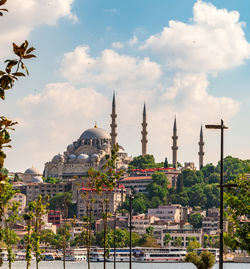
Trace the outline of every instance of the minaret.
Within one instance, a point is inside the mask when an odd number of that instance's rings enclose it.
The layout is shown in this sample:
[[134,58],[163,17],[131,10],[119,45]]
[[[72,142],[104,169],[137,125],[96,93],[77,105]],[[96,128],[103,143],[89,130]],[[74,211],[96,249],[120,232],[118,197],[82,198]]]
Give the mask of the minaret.
[[143,115],[142,130],[141,135],[142,133],[142,141],[141,139],[142,145],[142,156],[146,155],[147,153],[147,141],[148,143],[147,136],[147,128],[146,113],[146,107],[144,102]]
[[200,135],[200,140],[198,144],[199,144],[199,153],[198,151],[199,159],[199,168],[201,169],[203,166],[204,150],[204,146],[203,135],[203,131],[202,126],[201,124]]
[[116,106],[115,97],[115,93],[113,93],[112,110],[111,118],[112,120],[111,125],[110,123],[111,129],[111,134],[110,132],[111,137],[111,141],[112,149],[116,143],[116,137],[117,135],[116,130],[117,126],[116,121],[117,114],[116,113]]
[[172,148],[173,154],[173,167],[176,168],[177,168],[177,152],[178,148],[177,143],[178,136],[177,135],[176,118],[175,118],[174,122],[173,133],[172,140],[173,138],[173,144]]

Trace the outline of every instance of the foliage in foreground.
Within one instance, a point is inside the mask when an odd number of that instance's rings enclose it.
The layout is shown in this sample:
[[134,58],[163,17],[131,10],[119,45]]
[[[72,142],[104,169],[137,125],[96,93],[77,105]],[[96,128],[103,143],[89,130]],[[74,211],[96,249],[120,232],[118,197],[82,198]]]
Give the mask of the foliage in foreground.
[[227,208],[225,214],[230,224],[229,228],[229,232],[224,234],[224,239],[226,244],[233,250],[239,249],[246,250],[250,255],[250,225],[248,219],[250,212],[250,193],[249,189],[250,185],[250,180],[244,176],[240,176],[240,177],[228,183],[237,186],[235,187],[229,188],[227,192],[224,193],[224,201]]
[[215,256],[211,253],[207,251],[204,252],[200,254],[202,255],[199,256],[195,253],[191,252],[186,255],[185,260],[186,262],[190,262],[194,264],[195,265],[197,269],[211,269],[215,263]]

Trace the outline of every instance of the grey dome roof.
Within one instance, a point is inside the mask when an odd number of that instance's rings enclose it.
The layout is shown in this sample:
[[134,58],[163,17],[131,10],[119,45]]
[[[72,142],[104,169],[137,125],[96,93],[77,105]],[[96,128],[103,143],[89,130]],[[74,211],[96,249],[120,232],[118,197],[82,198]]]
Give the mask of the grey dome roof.
[[27,170],[23,173],[26,174],[34,174],[41,175],[41,172],[37,169],[33,167],[31,168],[25,169]]
[[37,176],[36,176],[32,178],[32,182],[35,183],[43,183],[43,179],[41,177]]
[[79,155],[78,155],[77,159],[85,160],[89,158],[90,157],[86,154],[81,154]]
[[64,162],[64,156],[62,154],[58,154],[54,156],[52,160],[52,162],[57,162],[55,163],[60,162]]
[[76,159],[76,155],[72,154],[68,157],[72,160]]
[[101,128],[91,128],[84,131],[80,137],[81,141],[83,139],[95,139],[93,138],[102,139],[100,138],[105,139],[111,139],[110,134],[108,132]]

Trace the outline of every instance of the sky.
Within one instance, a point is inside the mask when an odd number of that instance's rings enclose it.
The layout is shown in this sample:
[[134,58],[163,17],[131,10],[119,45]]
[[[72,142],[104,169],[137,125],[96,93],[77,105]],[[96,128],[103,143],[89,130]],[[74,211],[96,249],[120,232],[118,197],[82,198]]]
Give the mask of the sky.
[[[11,43],[21,44],[26,38],[35,49],[36,58],[26,62],[30,73],[28,77],[20,79],[6,97],[6,101],[2,102],[0,113],[19,123],[11,134],[12,140],[12,148],[7,150],[6,168],[14,172],[23,172],[28,168],[33,166],[43,171],[45,162],[50,161],[54,155],[64,152],[69,144],[77,140],[86,129],[94,127],[95,120],[98,126],[110,132],[112,94],[116,94],[118,130],[118,141],[132,157],[141,155],[141,128],[143,104],[146,103],[148,126],[148,153],[155,156],[156,161],[164,161],[165,157],[172,163],[172,136],[174,119],[176,116],[178,135],[178,162],[194,162],[198,167],[198,143],[201,124],[219,124],[222,118],[229,129],[225,131],[225,141],[224,154],[244,159],[250,159],[250,126],[249,122],[250,110],[250,17],[248,13],[250,2],[243,0],[174,0],[101,1],[95,0],[7,0],[6,7],[10,11],[0,18],[0,49],[1,69],[5,59],[13,58]],[[220,157],[220,131],[203,129],[205,145],[204,162],[216,164]]]

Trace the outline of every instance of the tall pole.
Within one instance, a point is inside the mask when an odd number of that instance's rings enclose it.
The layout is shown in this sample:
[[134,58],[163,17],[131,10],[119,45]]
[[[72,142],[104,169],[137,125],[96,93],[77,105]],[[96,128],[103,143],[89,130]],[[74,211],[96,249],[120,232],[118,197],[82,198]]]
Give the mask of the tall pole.
[[114,216],[114,269],[116,269],[116,211],[115,209]]
[[223,120],[221,120],[221,154],[220,173],[220,232],[219,236],[220,235],[219,239],[220,243],[219,263],[219,269],[223,269],[223,184],[224,186],[223,173],[224,168],[223,165],[223,160],[224,142],[224,127]]
[[129,269],[132,269],[132,201],[133,197],[131,194],[129,197],[130,214],[130,227],[129,225],[130,233],[130,256],[129,265]]
[[221,124],[219,125],[206,125],[206,128],[211,129],[220,129],[221,131],[221,138],[220,163],[220,185],[218,186],[220,189],[220,216],[219,235],[219,242],[220,246],[219,259],[219,269],[223,269],[223,195],[224,187],[229,187],[230,184],[224,185],[223,175],[224,169],[223,165],[224,159],[223,161],[224,142],[224,129],[228,129],[228,127],[224,126],[224,123],[222,119],[221,120]]

